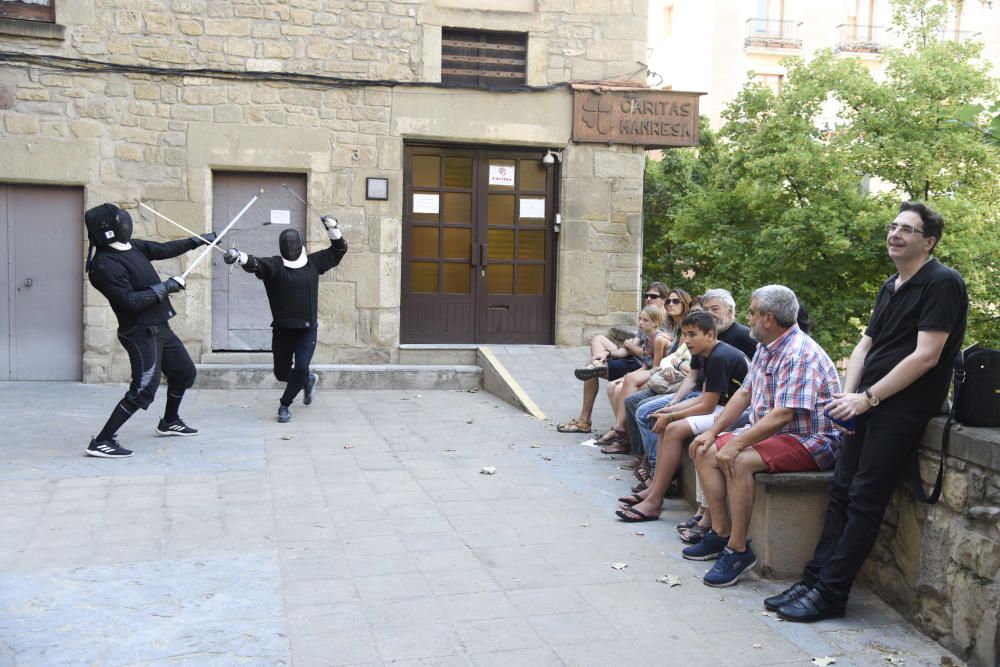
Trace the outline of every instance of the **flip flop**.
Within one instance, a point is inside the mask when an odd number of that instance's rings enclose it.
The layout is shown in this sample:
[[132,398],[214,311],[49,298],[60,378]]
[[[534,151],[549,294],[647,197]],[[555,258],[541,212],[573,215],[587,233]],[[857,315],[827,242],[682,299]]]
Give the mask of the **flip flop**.
[[[616,515],[624,522],[630,523],[635,522],[640,522],[655,521],[661,518],[658,516],[648,516],[633,507],[616,511]],[[628,513],[636,515],[636,517],[629,516]]]
[[637,494],[627,496],[619,497],[618,500],[621,503],[629,506],[637,504],[643,501],[645,499]]
[[574,375],[578,380],[585,381],[594,378],[598,378],[607,377],[607,364],[600,364],[598,365],[591,365],[581,368],[579,368],[574,371]]
[[640,482],[630,488],[634,493],[638,493],[643,490],[647,489],[647,482]]

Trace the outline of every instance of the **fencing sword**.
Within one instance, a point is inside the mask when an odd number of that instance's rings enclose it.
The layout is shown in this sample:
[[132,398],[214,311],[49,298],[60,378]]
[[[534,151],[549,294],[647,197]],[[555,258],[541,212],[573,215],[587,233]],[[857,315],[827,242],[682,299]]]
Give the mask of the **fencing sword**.
[[265,189],[261,188],[256,195],[254,195],[240,211],[217,236],[209,245],[191,264],[180,276],[184,280],[209,253],[212,248],[216,247],[223,237],[258,199],[263,193]]
[[[138,205],[160,218],[184,231],[194,237],[200,237],[200,234],[194,232],[183,225],[158,212],[141,201]],[[216,250],[224,255],[226,254],[226,251],[216,246],[215,247]]]

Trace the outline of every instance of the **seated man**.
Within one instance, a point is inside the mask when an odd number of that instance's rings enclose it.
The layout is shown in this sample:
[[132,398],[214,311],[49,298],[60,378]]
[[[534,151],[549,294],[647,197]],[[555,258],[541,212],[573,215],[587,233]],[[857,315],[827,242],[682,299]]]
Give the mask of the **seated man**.
[[698,368],[702,384],[701,395],[655,413],[656,424],[652,429],[659,434],[657,449],[657,466],[649,489],[619,500],[630,506],[616,512],[626,523],[659,519],[664,496],[678,467],[684,442],[710,427],[728,400],[741,386],[747,373],[749,361],[744,354],[735,348],[716,339],[716,321],[708,311],[695,311],[687,315],[681,324],[685,341],[693,356],[693,361]]
[[[750,333],[761,344],[742,388],[734,395],[712,426],[694,439],[689,449],[710,509],[712,526],[699,543],[682,550],[686,560],[719,560],[703,579],[708,586],[729,586],[757,562],[747,537],[754,495],[754,474],[761,471],[786,472],[829,470],[834,464],[842,441],[823,408],[841,388],[837,372],[828,354],[796,325],[799,308],[797,298],[789,288],[771,284],[754,291],[749,312]],[[750,406],[750,425],[736,432],[721,434]]]
[[748,328],[735,320],[735,301],[729,291],[724,289],[710,289],[702,297],[703,308],[713,314],[718,324],[718,331],[717,336],[720,341],[725,342],[742,351],[748,358],[753,359],[758,343],[752,337]]

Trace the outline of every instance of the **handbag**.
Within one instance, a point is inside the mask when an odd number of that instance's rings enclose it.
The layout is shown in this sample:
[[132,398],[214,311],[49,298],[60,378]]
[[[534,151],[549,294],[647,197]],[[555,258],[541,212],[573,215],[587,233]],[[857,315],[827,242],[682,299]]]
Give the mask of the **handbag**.
[[953,373],[952,390],[953,398],[942,436],[939,467],[934,486],[930,494],[925,493],[919,471],[918,456],[913,457],[909,490],[916,500],[932,505],[938,501],[941,493],[945,460],[953,423],[957,421],[967,426],[1000,426],[1000,351],[982,348],[974,344],[956,354]]
[[660,368],[650,374],[645,387],[654,394],[660,395],[674,393],[684,379],[682,378],[672,382],[666,379]]

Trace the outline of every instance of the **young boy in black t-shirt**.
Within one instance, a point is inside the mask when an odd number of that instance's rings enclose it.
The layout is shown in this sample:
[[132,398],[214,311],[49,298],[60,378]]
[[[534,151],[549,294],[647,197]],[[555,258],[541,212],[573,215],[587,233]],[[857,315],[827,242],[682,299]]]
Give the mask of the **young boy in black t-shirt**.
[[748,371],[749,361],[741,351],[717,339],[717,323],[708,311],[693,311],[682,320],[681,330],[693,359],[698,358],[700,363],[692,363],[692,368],[699,372],[698,380],[702,391],[701,395],[653,413],[657,418],[652,430],[660,434],[657,446],[657,465],[652,482],[647,489],[639,493],[618,499],[626,506],[616,512],[621,519],[627,522],[658,520],[664,495],[677,469],[685,441],[709,428],[732,394],[739,389]]

